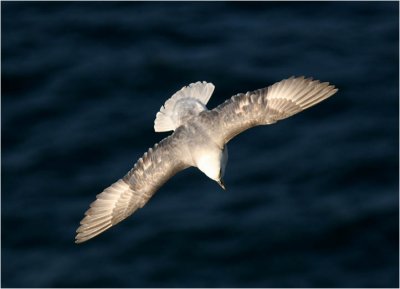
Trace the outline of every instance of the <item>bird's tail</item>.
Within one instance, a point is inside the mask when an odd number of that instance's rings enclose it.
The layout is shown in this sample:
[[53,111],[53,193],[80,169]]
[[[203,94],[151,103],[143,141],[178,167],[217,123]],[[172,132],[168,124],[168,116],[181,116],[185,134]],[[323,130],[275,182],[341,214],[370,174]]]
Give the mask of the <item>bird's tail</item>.
[[163,106],[161,106],[160,110],[157,114],[154,124],[154,128],[156,132],[161,132],[173,130],[178,126],[173,116],[180,113],[175,110],[179,109],[176,104],[179,100],[188,99],[193,99],[201,103],[205,107],[212,94],[214,90],[214,85],[210,83],[204,82],[197,82],[184,87],[167,100]]

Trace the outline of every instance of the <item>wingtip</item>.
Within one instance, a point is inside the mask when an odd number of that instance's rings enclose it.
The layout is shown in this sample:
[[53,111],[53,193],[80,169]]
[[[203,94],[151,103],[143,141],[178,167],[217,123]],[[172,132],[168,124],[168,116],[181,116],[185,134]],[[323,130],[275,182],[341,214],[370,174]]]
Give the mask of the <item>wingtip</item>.
[[[81,224],[76,231],[76,234],[74,242],[75,244],[79,244],[85,241],[85,239],[84,241],[81,237],[82,231],[82,224]],[[82,223],[82,221],[80,222]]]
[[[76,234],[74,242],[75,244],[79,244],[85,241],[80,238],[80,233],[76,232],[78,233]],[[80,229],[76,230],[78,231]]]

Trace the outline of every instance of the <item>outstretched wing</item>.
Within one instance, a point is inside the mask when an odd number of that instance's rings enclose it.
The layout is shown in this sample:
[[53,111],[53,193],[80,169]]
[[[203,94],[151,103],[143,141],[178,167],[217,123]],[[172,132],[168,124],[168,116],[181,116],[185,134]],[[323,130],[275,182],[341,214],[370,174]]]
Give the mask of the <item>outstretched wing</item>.
[[131,170],[123,177],[99,194],[86,212],[84,217],[80,223],[80,227],[77,230],[75,243],[81,243],[90,239],[96,236],[128,217],[139,208],[143,207],[155,192],[170,178],[178,172],[188,167],[185,161],[180,158],[182,154],[180,151],[182,144],[178,145],[179,137],[175,132],[174,134],[164,139],[158,144],[148,150],[137,162]]
[[275,123],[279,120],[289,117],[320,102],[336,93],[337,89],[332,85],[327,82],[321,83],[317,80],[307,79],[303,77],[296,78],[292,77],[276,83],[266,88],[242,94],[238,94],[229,99],[211,111],[202,112],[201,117],[209,122],[213,126],[214,134],[224,144],[243,131],[255,126]]

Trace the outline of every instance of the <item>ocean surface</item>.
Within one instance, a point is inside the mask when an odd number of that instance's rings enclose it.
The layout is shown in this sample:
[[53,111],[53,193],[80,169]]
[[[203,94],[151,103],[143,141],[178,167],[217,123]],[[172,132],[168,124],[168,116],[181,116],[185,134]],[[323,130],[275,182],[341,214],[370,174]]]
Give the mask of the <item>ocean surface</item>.
[[[1,8],[1,286],[6,287],[399,287],[399,282],[399,2],[251,2],[2,2]],[[214,83],[216,88],[208,107],[213,108],[236,93],[262,88],[293,75],[304,75],[331,82],[340,89],[336,95],[311,109],[273,125],[253,128],[229,142],[229,161],[225,177],[227,192],[194,168],[181,172],[164,185],[143,208],[125,221],[89,242],[79,245],[74,244],[75,232],[84,213],[97,194],[124,175],[147,149],[169,134],[153,132],[153,121],[161,105],[181,87],[202,80]]]

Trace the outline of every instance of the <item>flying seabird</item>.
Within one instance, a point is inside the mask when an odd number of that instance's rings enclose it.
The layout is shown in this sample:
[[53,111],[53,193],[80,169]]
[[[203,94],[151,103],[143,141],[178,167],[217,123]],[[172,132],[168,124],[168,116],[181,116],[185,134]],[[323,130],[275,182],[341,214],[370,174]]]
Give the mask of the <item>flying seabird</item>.
[[156,132],[174,131],[173,133],[156,144],[145,153],[125,176],[96,196],[96,200],[91,204],[77,230],[75,243],[82,243],[98,235],[128,217],[138,209],[143,207],[157,190],[169,179],[178,172],[192,166],[196,167],[225,190],[223,179],[228,158],[227,144],[233,137],[246,130],[255,126],[273,124],[279,120],[287,118],[324,100],[336,93],[338,89],[328,83],[302,77],[290,77],[265,88],[245,93],[237,94],[212,110],[208,110],[206,106],[214,90],[214,84],[205,82],[197,82],[184,87],[167,100],[156,116],[154,127]]

